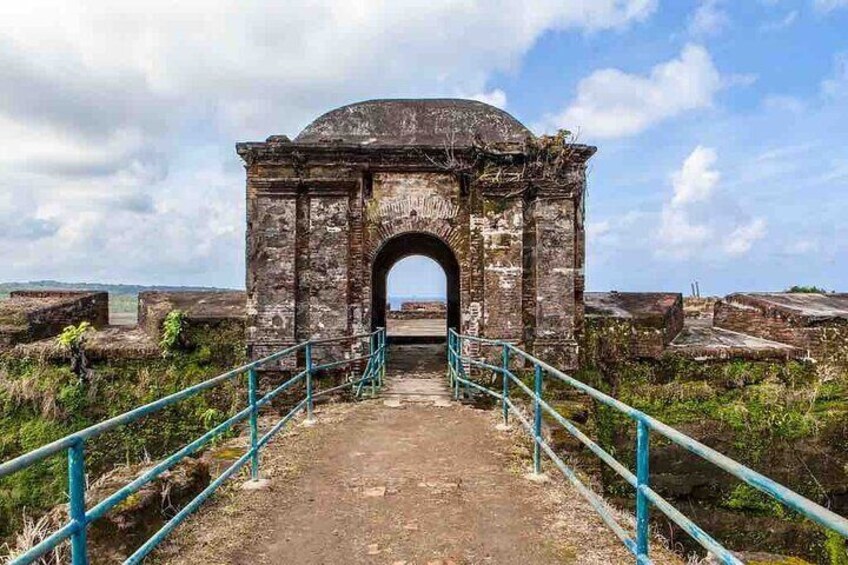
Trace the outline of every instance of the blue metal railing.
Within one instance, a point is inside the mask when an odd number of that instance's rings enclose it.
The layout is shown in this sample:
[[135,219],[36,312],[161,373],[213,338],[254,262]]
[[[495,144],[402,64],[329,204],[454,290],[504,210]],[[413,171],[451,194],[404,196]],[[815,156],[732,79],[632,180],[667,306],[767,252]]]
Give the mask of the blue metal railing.
[[[31,563],[66,540],[71,539],[72,565],[86,565],[88,561],[86,534],[88,525],[100,518],[145,485],[214,438],[219,436],[238,423],[248,418],[250,430],[250,449],[213,481],[127,559],[126,564],[139,563],[175,528],[222,484],[249,461],[252,480],[259,478],[259,451],[298,413],[306,409],[307,418],[312,420],[314,399],[344,388],[350,388],[361,394],[364,383],[370,383],[372,394],[382,385],[385,374],[386,354],[386,333],[383,327],[373,332],[338,338],[312,340],[298,344],[195,385],[55,441],[0,465],[0,479],[63,451],[68,453],[69,522],[23,554],[11,561],[9,565],[21,565]],[[117,427],[130,423],[237,377],[246,373],[248,380],[248,403],[247,407],[174,453],[90,509],[85,507],[85,442]],[[257,370],[290,355],[296,355],[302,349],[305,357],[305,369],[258,399]],[[260,438],[258,427],[258,411],[283,391],[305,380],[306,396]],[[314,392],[313,377],[317,372],[366,360],[367,364],[361,378],[341,385]],[[317,365],[313,365],[313,348],[367,339],[369,348],[367,355]]]
[[[713,464],[820,525],[848,539],[848,520],[653,418],[569,376],[507,342],[462,335],[450,329],[448,337],[448,374],[455,400],[460,398],[460,385],[468,392],[475,389],[494,397],[502,403],[504,424],[508,424],[510,414],[514,415],[531,435],[534,445],[534,472],[541,473],[541,450],[545,453],[593,507],[604,521],[636,558],[636,562],[643,565],[653,563],[649,557],[649,518],[651,506],[657,508],[724,564],[742,565],[741,561],[650,487],[649,456],[650,433],[654,432]],[[573,423],[554,410],[542,397],[542,384],[545,374],[626,415],[636,423],[636,475],[578,429]],[[574,471],[566,465],[542,437],[542,411],[548,414],[636,489],[636,515],[635,540],[617,522],[601,497],[584,485]],[[485,346],[501,348],[501,366],[496,366],[464,354],[464,344],[473,342]],[[465,366],[490,370],[502,376],[502,391],[498,393],[471,380]],[[534,367],[534,385],[532,389],[510,371],[510,354]],[[532,424],[516,406],[509,394],[512,383],[528,395],[533,404],[533,419]]]

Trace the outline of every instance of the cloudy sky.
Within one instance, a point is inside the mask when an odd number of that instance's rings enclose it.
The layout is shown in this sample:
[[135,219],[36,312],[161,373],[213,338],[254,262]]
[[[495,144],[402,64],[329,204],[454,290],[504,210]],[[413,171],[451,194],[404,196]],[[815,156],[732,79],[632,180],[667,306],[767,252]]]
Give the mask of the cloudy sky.
[[[579,131],[580,141],[599,145],[589,180],[588,284],[590,289],[685,290],[697,278],[704,292],[722,293],[737,289],[780,289],[798,282],[845,290],[848,266],[848,0],[525,0],[332,1],[288,2],[148,0],[141,2],[31,0],[0,5],[0,280],[56,279],[82,281],[243,286],[244,180],[233,142],[282,133],[292,136],[323,111],[349,102],[376,97],[473,97],[503,107],[540,134],[564,127]],[[428,264],[412,261],[406,281],[428,280]],[[409,294],[427,294],[429,286],[409,287]]]

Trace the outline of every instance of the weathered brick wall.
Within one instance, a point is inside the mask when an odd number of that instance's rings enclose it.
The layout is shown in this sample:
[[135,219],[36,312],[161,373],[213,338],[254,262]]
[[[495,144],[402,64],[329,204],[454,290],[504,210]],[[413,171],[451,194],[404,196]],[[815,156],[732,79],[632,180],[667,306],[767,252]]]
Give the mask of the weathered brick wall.
[[[586,326],[591,329],[587,332],[596,343],[583,343],[593,351],[586,354],[604,357],[606,362],[628,359],[658,359],[663,356],[667,347],[683,328],[684,318],[682,294],[677,293],[663,293],[611,292],[607,293],[585,293]],[[593,363],[600,362],[594,358]]]
[[519,342],[523,336],[522,305],[523,239],[523,203],[521,198],[514,197],[509,199],[497,196],[484,199],[484,221],[482,229],[484,288],[484,310],[483,333],[489,337]]
[[58,335],[65,327],[87,321],[97,328],[108,326],[108,294],[104,292],[66,291],[13,291],[7,300],[0,302],[0,349],[8,349],[16,344],[30,342]]
[[310,336],[317,339],[344,336],[349,332],[348,319],[348,277],[349,243],[348,202],[346,197],[338,196],[312,196],[309,203],[309,229],[308,233],[309,261],[307,269],[301,276],[301,281],[308,285],[308,316],[301,339]]
[[567,367],[577,367],[576,322],[578,316],[575,292],[577,274],[575,240],[575,204],[570,198],[539,198],[534,205],[536,243],[534,273],[536,292],[536,303],[534,352],[543,358],[556,360]]
[[296,279],[295,252],[297,248],[296,225],[298,202],[293,193],[272,183],[263,182],[263,175],[286,174],[286,170],[263,171],[260,167],[248,171],[247,234],[247,336],[251,358],[260,358],[295,343]]
[[752,306],[727,302],[726,300],[720,300],[715,303],[714,310],[714,325],[722,328],[797,346],[798,347],[807,348],[807,343],[802,332],[786,317],[777,312],[769,314]]
[[[369,330],[372,322],[373,271],[376,258],[403,256],[400,235],[424,234],[442,242],[458,263],[458,301],[461,333],[510,340],[532,348],[546,360],[568,369],[576,367],[577,336],[583,321],[583,197],[585,178],[582,166],[564,176],[546,177],[539,186],[524,176],[520,151],[495,171],[470,168],[458,173],[446,159],[445,148],[353,147],[342,145],[303,145],[272,137],[266,142],[238,147],[247,164],[248,229],[247,284],[248,341],[253,358],[312,337],[336,336]],[[585,147],[576,159],[587,159],[594,150]],[[473,150],[465,148],[464,158],[473,160]],[[380,254],[386,245],[394,245],[391,254]],[[409,255],[420,254],[422,249],[409,249]]]
[[246,293],[239,291],[213,291],[179,292],[145,291],[138,295],[138,325],[147,334],[157,342],[161,337],[163,321],[172,310],[182,311],[190,324],[212,326],[228,323],[244,325],[246,317]]
[[[363,298],[363,313],[370,317],[371,286],[371,263],[382,245],[392,238],[405,233],[426,233],[437,237],[449,247],[462,267],[468,265],[470,235],[468,225],[467,199],[461,197],[459,182],[453,174],[412,172],[406,173],[385,172],[373,174],[373,192],[365,199],[364,232],[366,245],[362,267],[364,277],[368,282]],[[468,323],[470,316],[469,301],[471,288],[474,281],[463,267],[460,282],[460,292],[462,307],[462,331],[475,331]]]
[[818,360],[834,360],[848,363],[848,319],[838,316],[824,316],[793,311],[754,296],[740,295],[730,295],[715,302],[713,319],[715,326],[726,329],[795,346],[807,352],[809,356]]

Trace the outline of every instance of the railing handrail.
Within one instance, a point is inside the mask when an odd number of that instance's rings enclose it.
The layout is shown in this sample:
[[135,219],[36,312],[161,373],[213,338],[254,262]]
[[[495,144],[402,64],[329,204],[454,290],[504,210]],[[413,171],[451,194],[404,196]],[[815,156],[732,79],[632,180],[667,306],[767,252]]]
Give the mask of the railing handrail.
[[[301,342],[109,419],[73,433],[0,464],[0,479],[66,450],[69,458],[70,521],[36,545],[10,562],[14,565],[30,563],[68,538],[72,540],[73,565],[84,565],[88,562],[85,532],[89,524],[100,518],[122,501],[162,473],[234,425],[250,418],[251,447],[212,483],[132,555],[125,563],[137,563],[228,478],[251,460],[251,478],[258,478],[258,452],[294,415],[305,409],[311,419],[313,399],[325,393],[370,382],[373,390],[382,384],[385,368],[387,342],[385,327],[373,331],[346,336],[314,339]],[[246,373],[249,377],[248,406],[178,450],[90,509],[85,509],[84,446],[86,441],[118,427],[133,422]],[[260,398],[256,397],[257,380],[256,370],[300,350],[306,350],[306,368]],[[262,438],[258,437],[257,420],[258,410],[281,392],[306,378],[306,397],[284,416]],[[326,369],[359,362],[369,360],[362,378],[313,394],[312,374]],[[369,354],[312,366],[312,346],[349,342],[365,338],[369,340]]]
[[[633,486],[637,488],[637,535],[646,535],[646,525],[638,522],[647,520],[648,501],[677,523],[699,543],[725,562],[734,564],[742,563],[725,548],[677,510],[649,486],[647,473],[648,431],[654,431],[692,453],[713,464],[749,485],[824,527],[848,538],[848,519],[843,517],[658,420],[572,377],[508,342],[461,334],[450,328],[448,341],[449,371],[458,396],[458,382],[480,388],[466,377],[462,362],[499,373],[504,379],[504,392],[500,394],[485,390],[504,401],[506,419],[509,408],[516,409],[508,396],[507,377],[534,400],[537,415],[543,409]],[[568,420],[556,411],[509,370],[507,351],[516,354],[548,374],[629,417],[637,423],[637,475],[634,474],[576,428],[565,425]],[[471,341],[503,348],[503,365],[499,367],[462,354],[462,341]],[[641,563],[648,563],[646,540],[638,540],[634,545],[629,538],[621,538]],[[557,457],[541,437],[539,430],[531,430],[537,450],[542,447],[553,458]],[[529,425],[523,417],[519,418],[529,430]]]

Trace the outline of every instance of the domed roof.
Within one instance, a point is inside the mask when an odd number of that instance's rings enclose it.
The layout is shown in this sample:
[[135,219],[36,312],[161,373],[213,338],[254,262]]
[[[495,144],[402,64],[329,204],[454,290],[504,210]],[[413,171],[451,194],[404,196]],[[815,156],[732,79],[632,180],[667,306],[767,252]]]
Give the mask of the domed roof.
[[493,106],[478,101],[459,99],[384,99],[360,102],[334,109],[317,118],[298,135],[293,142],[305,144],[334,143],[389,146],[420,145],[442,146],[448,144],[455,146],[470,146],[476,134],[487,143],[520,143],[533,135],[526,127],[509,114]]

